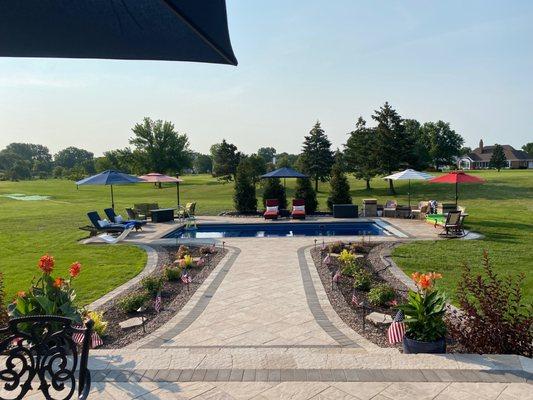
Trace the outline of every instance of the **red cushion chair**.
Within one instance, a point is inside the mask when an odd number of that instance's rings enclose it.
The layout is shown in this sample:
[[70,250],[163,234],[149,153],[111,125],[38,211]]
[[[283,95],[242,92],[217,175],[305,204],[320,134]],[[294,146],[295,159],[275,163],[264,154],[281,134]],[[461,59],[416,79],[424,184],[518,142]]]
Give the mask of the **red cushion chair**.
[[[267,199],[266,202],[266,206],[267,208],[263,215],[265,219],[277,219],[279,216],[279,203],[278,199]],[[269,208],[273,208],[271,209],[269,211]]]
[[305,200],[303,199],[293,199],[292,206],[293,206],[291,216],[294,219],[305,219],[306,214],[305,209]]

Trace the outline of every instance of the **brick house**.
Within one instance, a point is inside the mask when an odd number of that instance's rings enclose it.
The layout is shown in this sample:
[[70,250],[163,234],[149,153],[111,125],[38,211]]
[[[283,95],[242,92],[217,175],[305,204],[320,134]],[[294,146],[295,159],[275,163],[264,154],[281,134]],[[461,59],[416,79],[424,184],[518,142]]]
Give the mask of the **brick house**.
[[[474,150],[470,153],[464,156],[458,157],[457,164],[458,168],[467,170],[482,169],[489,168],[490,160],[493,152],[494,146],[484,146],[483,140],[480,140],[479,147]],[[509,145],[502,145],[508,164],[507,168],[514,169],[522,169],[533,168],[533,158],[527,153],[521,150],[517,150]]]

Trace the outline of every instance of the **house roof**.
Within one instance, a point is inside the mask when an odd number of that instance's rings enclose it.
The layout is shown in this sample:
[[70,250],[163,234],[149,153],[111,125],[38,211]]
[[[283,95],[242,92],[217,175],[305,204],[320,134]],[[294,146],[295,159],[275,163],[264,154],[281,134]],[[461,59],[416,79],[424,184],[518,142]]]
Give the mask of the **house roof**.
[[[467,155],[473,161],[479,161],[483,162],[486,161],[490,161],[495,146],[483,146],[483,148],[478,147],[472,152]],[[524,151],[515,149],[509,145],[502,145],[506,159],[510,161],[529,160],[533,159]]]

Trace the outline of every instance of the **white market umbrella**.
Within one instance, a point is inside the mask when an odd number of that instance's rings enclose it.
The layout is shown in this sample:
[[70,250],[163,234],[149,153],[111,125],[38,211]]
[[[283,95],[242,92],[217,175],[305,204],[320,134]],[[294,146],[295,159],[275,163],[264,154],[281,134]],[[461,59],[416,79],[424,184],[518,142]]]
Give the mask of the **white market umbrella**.
[[427,180],[433,178],[433,176],[427,173],[421,172],[411,169],[407,169],[393,174],[382,178],[388,180],[388,179],[393,180],[409,180],[408,199],[408,203],[410,207],[410,190],[411,192],[410,181],[413,180]]

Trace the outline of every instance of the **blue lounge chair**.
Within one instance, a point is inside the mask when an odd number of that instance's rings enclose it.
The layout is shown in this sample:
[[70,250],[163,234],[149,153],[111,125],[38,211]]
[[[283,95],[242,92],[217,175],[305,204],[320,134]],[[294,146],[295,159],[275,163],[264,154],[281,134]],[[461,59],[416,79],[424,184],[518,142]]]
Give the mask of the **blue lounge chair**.
[[[146,224],[148,222],[147,221],[131,219],[129,220],[125,220],[119,223],[122,224],[134,224],[135,229],[138,230],[142,230],[142,226]],[[116,223],[116,218],[117,216],[113,208],[108,208],[104,209],[104,211],[110,222],[115,223]]]
[[96,232],[119,233],[123,232],[127,225],[121,224],[111,223],[103,228],[98,221],[102,221],[102,219],[96,211],[92,211],[87,213],[89,219],[93,225],[92,227]]

